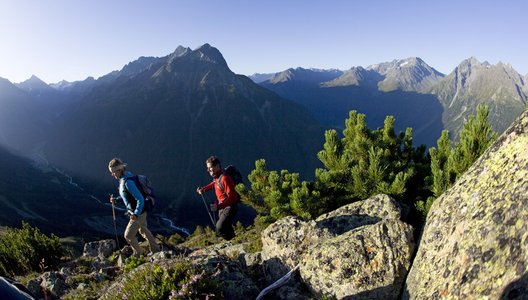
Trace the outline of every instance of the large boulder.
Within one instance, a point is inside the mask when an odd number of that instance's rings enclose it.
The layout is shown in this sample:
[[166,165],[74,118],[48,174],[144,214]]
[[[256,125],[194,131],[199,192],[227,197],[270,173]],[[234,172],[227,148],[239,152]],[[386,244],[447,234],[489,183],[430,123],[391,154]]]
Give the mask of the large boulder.
[[397,299],[404,282],[405,276],[409,269],[414,248],[412,227],[398,220],[390,219],[385,219],[376,223],[357,230],[353,230],[326,241],[316,247],[311,248],[303,257],[300,268],[301,276],[311,290],[318,295],[329,295],[341,299],[349,297],[355,299]]
[[430,210],[418,250],[406,283],[406,288],[403,295],[403,299],[513,299],[526,296],[528,292],[528,188],[528,110],[477,160],[477,162],[459,179],[456,184],[435,201]]
[[263,245],[261,255],[263,262],[267,281],[270,282],[277,280],[290,270],[294,268],[300,261],[302,254],[306,252],[311,247],[331,237],[332,236],[324,236],[324,232],[316,228],[313,223],[307,223],[296,217],[288,216],[270,225],[262,232],[261,237]]
[[[262,234],[263,249],[261,255],[269,282],[275,280],[297,265],[300,265],[301,278],[315,294],[340,298],[355,297],[381,296],[387,299],[395,299],[400,291],[405,275],[409,268],[412,254],[414,250],[413,230],[411,226],[402,222],[400,208],[393,199],[385,195],[377,195],[366,200],[350,204],[321,216],[314,221],[306,222],[294,217],[286,217],[269,226]],[[368,290],[376,290],[373,294],[363,293]]]

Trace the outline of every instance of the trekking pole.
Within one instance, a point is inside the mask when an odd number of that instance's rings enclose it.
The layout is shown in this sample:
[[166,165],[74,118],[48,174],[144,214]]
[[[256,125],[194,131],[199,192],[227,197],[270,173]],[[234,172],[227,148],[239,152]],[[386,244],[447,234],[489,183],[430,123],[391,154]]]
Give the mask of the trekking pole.
[[[120,247],[118,239],[116,224],[116,219],[115,215],[114,202],[116,200],[112,201],[111,200],[112,207],[113,221],[115,236],[118,249],[120,249]],[[114,199],[113,194],[110,194],[111,199]]]
[[212,216],[210,212],[208,206],[207,208],[207,204],[204,198],[203,194],[200,194],[203,201],[204,205],[206,208],[208,214],[212,223],[213,223],[213,227],[215,227],[216,226]]

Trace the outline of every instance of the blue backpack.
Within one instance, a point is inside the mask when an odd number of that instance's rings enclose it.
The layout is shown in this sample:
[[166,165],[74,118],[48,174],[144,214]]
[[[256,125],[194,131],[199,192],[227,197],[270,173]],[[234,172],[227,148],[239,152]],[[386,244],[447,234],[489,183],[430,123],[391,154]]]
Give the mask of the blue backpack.
[[151,182],[146,175],[134,175],[133,177],[127,178],[133,180],[141,194],[142,194],[145,200],[144,207],[144,211],[149,212],[153,211],[157,200]]

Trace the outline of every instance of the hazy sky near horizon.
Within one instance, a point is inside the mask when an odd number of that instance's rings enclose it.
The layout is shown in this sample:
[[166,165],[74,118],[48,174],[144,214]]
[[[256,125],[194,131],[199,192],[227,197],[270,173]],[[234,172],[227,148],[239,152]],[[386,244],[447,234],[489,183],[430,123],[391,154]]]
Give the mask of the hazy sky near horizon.
[[123,66],[141,56],[166,56],[175,50],[179,45],[193,49],[207,43],[220,50],[232,71],[239,74],[271,73],[297,67],[347,70],[354,66],[364,66],[399,59],[417,56],[442,73],[448,74],[463,60],[473,56],[480,61],[509,63],[523,76],[528,74],[528,39],[526,34],[528,1],[520,0],[473,0],[415,1],[371,0],[367,1],[339,0],[314,1],[290,0],[249,1],[245,0],[195,0],[189,1],[171,0],[144,1],[134,0],[87,1],[75,0],[0,0],[0,76],[14,82],[21,82],[34,75],[48,83],[82,80],[89,76],[97,78]]

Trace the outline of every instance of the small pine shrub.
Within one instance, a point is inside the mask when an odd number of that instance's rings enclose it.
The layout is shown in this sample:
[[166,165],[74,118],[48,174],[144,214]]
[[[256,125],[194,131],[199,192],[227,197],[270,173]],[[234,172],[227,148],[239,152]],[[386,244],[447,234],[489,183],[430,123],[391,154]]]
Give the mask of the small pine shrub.
[[180,235],[181,234],[176,233],[172,235],[167,239],[166,243],[171,246],[175,246],[185,241],[185,238]]
[[33,271],[42,271],[42,267],[53,268],[57,266],[60,261],[64,251],[61,245],[58,237],[54,235],[48,236],[40,232],[39,228],[31,227],[28,223],[22,222],[22,228],[7,228],[5,232],[0,236],[0,275],[7,276],[23,275]]
[[195,230],[181,245],[186,247],[193,248],[203,248],[207,246],[221,242],[223,240],[217,236],[213,229],[210,227],[203,227],[198,225]]
[[125,262],[125,266],[123,270],[125,274],[126,273],[129,272],[132,270],[145,263],[145,258],[142,256],[137,257],[134,256],[128,257]]
[[419,213],[420,218],[421,216],[422,222],[425,222],[427,215],[433,203],[436,198],[432,197],[430,197],[424,201],[417,201],[415,204],[415,208]]

